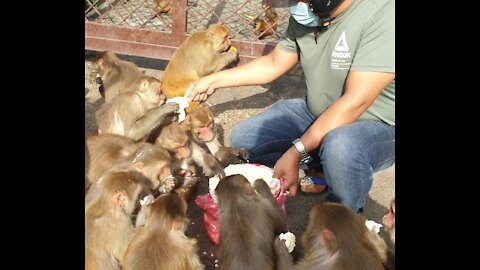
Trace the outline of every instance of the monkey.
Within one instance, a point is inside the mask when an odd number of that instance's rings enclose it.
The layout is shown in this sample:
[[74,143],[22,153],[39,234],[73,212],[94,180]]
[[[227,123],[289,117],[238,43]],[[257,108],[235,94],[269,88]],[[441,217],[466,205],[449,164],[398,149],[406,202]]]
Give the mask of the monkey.
[[161,194],[155,201],[144,204],[137,217],[135,232],[124,256],[122,262],[123,270],[150,270],[161,269],[184,270],[203,270],[204,266],[199,259],[197,243],[196,239],[187,238],[184,233],[189,221],[187,217],[187,203],[175,193]]
[[124,171],[122,172],[132,171],[141,173],[148,181],[148,187],[152,190],[160,194],[170,192],[175,186],[176,182],[185,179],[184,174],[176,176],[170,172],[171,158],[169,153],[165,148],[148,143],[135,143],[132,139],[117,135],[111,134],[104,134],[100,135],[89,135],[86,139],[86,151],[91,153],[88,161],[89,167],[86,171],[88,182],[86,185],[86,209],[92,202],[91,194],[87,191],[90,185],[106,175],[116,172]]
[[110,51],[104,51],[99,53],[98,54],[96,60],[94,61],[94,65],[98,70],[100,77],[97,77],[97,83],[100,83],[99,91],[101,95],[105,100],[105,102],[109,102],[120,93],[129,91],[133,91],[135,82],[145,74],[138,66],[131,62],[122,60],[114,53]]
[[134,229],[130,216],[134,210],[137,201],[144,188],[144,183],[138,174],[131,172],[119,172],[110,174],[102,180],[100,184],[93,187],[89,192],[95,192],[93,204],[86,210],[85,217],[85,270],[104,269],[120,269],[118,263],[123,257],[131,236],[133,235]]
[[178,103],[169,103],[165,104],[165,97],[160,90],[160,81],[153,77],[145,76],[137,80],[134,91],[122,93],[117,96],[110,102],[104,103],[96,113],[96,121],[98,129],[98,134],[109,133],[121,135],[131,138],[136,141],[147,137],[151,131],[161,124],[173,121],[179,108]]
[[258,18],[254,20],[255,29],[253,31],[256,36],[260,39],[262,39],[269,35],[273,35],[276,29],[277,23],[279,19],[279,17],[274,7],[272,7],[266,4],[262,4],[262,8],[265,9],[266,7],[265,13],[265,17],[263,18]]
[[115,163],[128,157],[135,151],[138,146],[133,140],[124,136],[113,134],[103,134],[99,135],[88,135],[85,140],[85,148],[88,167],[86,165],[86,179],[85,190],[87,191],[91,184],[97,180],[102,174],[112,167]]
[[388,233],[390,240],[393,245],[393,248],[385,248],[385,252],[383,248],[379,249],[379,253],[380,253],[384,262],[386,269],[393,270],[395,269],[395,198],[391,201],[389,210],[382,218],[382,222],[385,226],[385,228]]
[[163,128],[156,140],[155,144],[164,147],[169,150],[176,159],[179,160],[191,157],[197,165],[202,168],[205,175],[209,177],[219,174],[221,178],[225,177],[225,173],[223,168],[216,158],[196,142],[186,128],[177,122],[174,122]]
[[[288,269],[302,270],[311,269],[336,269],[340,270],[355,269],[363,270],[372,269],[385,269],[379,252],[381,247],[376,246],[379,244],[378,239],[383,240],[380,236],[368,229],[365,224],[365,218],[359,215],[349,208],[341,204],[329,202],[323,202],[316,205],[310,210],[309,217],[309,222],[306,229],[301,238],[302,243],[305,249],[305,254],[294,267],[293,265],[290,256],[284,245],[279,244],[281,241],[276,240],[274,247],[278,258],[283,265],[277,269]],[[386,247],[384,240],[381,246]],[[371,237],[376,237],[374,242]]]
[[248,162],[248,152],[245,148],[230,147],[226,147],[221,144],[218,138],[215,126],[214,116],[212,111],[207,105],[201,104],[189,113],[182,123],[190,132],[193,139],[197,144],[209,150],[211,154],[215,156],[222,166],[224,168],[230,164],[236,164]]
[[123,160],[115,164],[106,172],[103,175],[114,172],[125,171],[135,171],[140,173],[147,178],[150,190],[157,190],[160,194],[170,192],[175,186],[176,181],[170,170],[171,160],[170,153],[165,148],[145,142],[138,144],[138,148],[129,156]]
[[[211,24],[206,31],[195,32],[182,42],[179,48],[174,52],[167,65],[162,80],[162,90],[168,99],[179,96],[184,96],[190,84],[200,78],[220,70],[224,68],[238,58],[238,51],[229,49],[231,45],[229,36],[230,32],[229,28],[220,24]],[[187,114],[197,106],[199,102],[189,102],[189,107],[185,108]]]
[[201,177],[197,176],[198,168],[193,158],[185,158],[181,160],[173,160],[170,166],[172,174],[175,178],[175,187],[174,192],[180,195],[184,199],[188,202],[193,194],[196,190],[200,178]]
[[390,208],[388,212],[384,215],[382,219],[382,223],[385,225],[387,230],[389,234],[390,239],[394,245],[395,243],[395,199],[393,199],[390,204]]
[[156,0],[156,11],[159,13],[164,13],[171,14],[172,12],[172,2],[168,0]]
[[257,179],[252,186],[246,178],[242,175],[237,174],[221,179],[215,191],[218,197],[221,218],[220,223],[220,241],[218,253],[219,270],[232,269],[276,269],[275,260],[275,255],[273,246],[274,240],[278,235],[286,230],[286,219],[280,207],[275,200],[266,183],[261,179]]

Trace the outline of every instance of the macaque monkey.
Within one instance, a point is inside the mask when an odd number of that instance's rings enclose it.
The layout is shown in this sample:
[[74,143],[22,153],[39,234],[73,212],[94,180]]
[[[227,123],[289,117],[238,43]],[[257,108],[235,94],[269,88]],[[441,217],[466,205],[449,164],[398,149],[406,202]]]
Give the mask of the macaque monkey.
[[88,153],[88,162],[86,159],[86,164],[88,164],[88,169],[86,166],[87,182],[86,180],[85,190],[87,191],[91,184],[97,180],[102,174],[112,167],[115,163],[128,157],[135,151],[138,146],[132,139],[123,136],[112,134],[103,134],[99,135],[88,135],[85,142],[86,154]]
[[[278,243],[282,241],[276,241],[275,246],[277,257],[283,264],[280,269],[293,269],[297,270],[316,269],[330,269],[341,270],[354,269],[363,270],[384,269],[383,261],[379,253],[380,248],[386,248],[386,244],[378,241],[383,239],[374,232],[370,231],[365,224],[365,219],[346,206],[336,203],[324,202],[326,203],[319,203],[310,210],[310,219],[306,229],[301,238],[302,243],[305,249],[305,254],[294,268],[290,261],[290,265],[285,265],[290,255],[284,245]],[[376,237],[374,242],[371,237]],[[380,243],[381,247],[375,246]]]
[[[88,135],[86,141],[86,148],[90,153],[89,167],[87,171],[88,178],[92,182],[88,182],[88,186],[97,181],[103,176],[116,172],[125,171],[135,171],[141,173],[149,182],[149,189],[156,190],[160,193],[170,192],[175,186],[176,179],[170,173],[171,158],[169,153],[165,148],[148,143],[136,143],[131,139],[122,136],[111,134],[103,134],[101,135]],[[86,196],[86,204],[88,205],[91,200],[90,195]],[[178,178],[183,179],[183,176]]]
[[105,103],[96,113],[96,121],[99,134],[108,133],[122,135],[131,138],[136,141],[147,137],[151,131],[164,122],[167,123],[173,121],[179,108],[178,103],[169,103],[165,104],[165,97],[160,89],[160,81],[153,77],[145,76],[137,80],[134,91],[122,93],[117,96],[110,102]]
[[222,179],[225,175],[223,168],[216,158],[205,149],[196,143],[186,128],[177,122],[174,122],[163,128],[156,140],[155,144],[163,147],[169,150],[176,159],[179,160],[191,157],[197,165],[201,167],[205,175],[209,177],[219,174]]
[[196,239],[187,238],[184,233],[189,221],[187,217],[187,202],[174,193],[160,195],[154,202],[148,201],[144,204],[137,217],[135,232],[129,244],[122,262],[123,270],[154,270],[158,269],[185,270],[203,270],[204,267],[199,258]]
[[158,13],[164,13],[171,14],[172,12],[172,2],[169,0],[156,0],[156,9]]
[[383,216],[382,221],[382,222],[385,226],[389,234],[389,236],[393,244],[395,244],[395,200],[394,198],[391,202],[389,212]]
[[[168,99],[180,96],[184,96],[190,84],[202,77],[206,76],[222,69],[237,59],[239,53],[235,50],[229,50],[230,46],[230,41],[229,36],[230,30],[226,26],[218,24],[211,24],[207,30],[194,33],[189,36],[174,53],[170,59],[162,78],[162,91]],[[199,102],[190,102],[186,110],[187,114],[197,106]]]
[[269,35],[270,35],[274,34],[277,24],[279,17],[275,9],[276,8],[271,7],[266,4],[262,4],[263,9],[267,8],[265,11],[265,17],[263,18],[258,18],[254,20],[255,28],[253,31],[255,35],[257,35],[259,39],[262,39]]
[[187,158],[180,160],[173,160],[170,167],[172,175],[175,177],[175,188],[174,190],[177,194],[188,202],[195,191],[200,178],[201,177],[197,176],[198,168],[195,162],[192,158]]
[[140,77],[144,76],[144,73],[138,66],[131,62],[122,60],[119,58],[112,51],[105,51],[98,54],[94,64],[97,67],[100,77],[97,77],[97,81],[100,85],[99,90],[101,96],[105,98],[105,102],[109,102],[120,93],[134,90],[135,83]]
[[185,120],[180,124],[185,126],[189,130],[194,141],[199,145],[209,150],[211,154],[215,156],[222,166],[225,167],[231,164],[236,164],[248,162],[248,152],[245,148],[227,147],[223,146],[219,141],[215,127],[214,115],[210,108],[203,104],[201,104],[187,115]]
[[269,188],[265,182],[261,179],[255,180],[253,187],[244,176],[237,174],[221,179],[215,191],[218,197],[221,217],[220,228],[220,241],[218,254],[219,264],[219,269],[224,270],[249,269],[253,270],[276,269],[276,258],[273,246],[274,240],[278,235],[286,230],[286,219],[281,209],[271,193]]
[[170,168],[171,159],[170,154],[165,148],[148,143],[141,143],[135,151],[128,157],[123,160],[118,162],[111,167],[104,175],[109,173],[123,171],[135,171],[140,173],[148,179],[150,190],[158,190],[159,194],[170,192],[175,186],[175,178],[171,175]]
[[130,216],[134,210],[137,201],[141,193],[144,189],[143,183],[140,178],[136,174],[129,172],[120,172],[111,174],[104,178],[98,186],[93,187],[89,192],[95,192],[93,204],[86,210],[85,217],[85,270],[108,269],[120,269],[118,261],[122,259],[131,237],[133,235],[134,229]]

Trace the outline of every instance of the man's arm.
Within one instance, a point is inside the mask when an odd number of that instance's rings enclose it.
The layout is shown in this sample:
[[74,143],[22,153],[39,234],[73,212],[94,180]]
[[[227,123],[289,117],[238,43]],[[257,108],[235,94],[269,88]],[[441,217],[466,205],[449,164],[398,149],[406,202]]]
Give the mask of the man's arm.
[[285,73],[293,67],[298,61],[298,54],[283,51],[276,46],[272,52],[249,62],[243,65],[233,68],[220,71],[204,77],[195,82],[189,97],[191,100],[198,101],[202,101],[206,99],[208,95],[211,95],[216,88],[249,85],[256,85],[269,83]]
[[[368,72],[358,71],[350,71],[346,83],[345,93],[318,117],[312,125],[300,138],[305,147],[305,151],[308,152],[319,147],[324,136],[333,129],[356,121],[373,103],[379,94],[395,77],[395,73]],[[298,177],[298,165],[300,158],[299,153],[292,145],[276,163],[273,177],[282,177],[286,179],[286,189],[289,189],[290,195],[294,196],[296,192],[297,188],[296,182]]]

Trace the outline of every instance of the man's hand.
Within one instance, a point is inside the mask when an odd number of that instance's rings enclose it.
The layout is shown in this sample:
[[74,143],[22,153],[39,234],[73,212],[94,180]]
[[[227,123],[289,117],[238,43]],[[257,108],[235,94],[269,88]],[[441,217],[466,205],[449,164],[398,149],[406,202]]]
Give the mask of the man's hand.
[[274,169],[273,178],[283,178],[285,181],[285,190],[289,190],[288,196],[295,196],[297,191],[298,185],[298,177],[300,156],[299,152],[293,147],[285,152],[279,160],[275,163]]
[[210,78],[211,77],[208,76],[201,78],[195,82],[190,85],[188,91],[187,89],[187,93],[189,92],[187,99],[194,101],[202,102],[206,100],[210,94],[211,96],[215,90],[215,88],[211,86]]

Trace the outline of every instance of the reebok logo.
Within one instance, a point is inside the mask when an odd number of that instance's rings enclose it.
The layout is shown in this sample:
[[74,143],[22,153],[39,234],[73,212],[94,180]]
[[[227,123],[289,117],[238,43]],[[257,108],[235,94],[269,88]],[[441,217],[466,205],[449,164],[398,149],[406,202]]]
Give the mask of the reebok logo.
[[350,64],[351,53],[349,50],[348,43],[347,45],[346,35],[345,31],[343,31],[340,36],[332,52],[331,67],[333,69],[347,69],[350,67],[351,63]]

